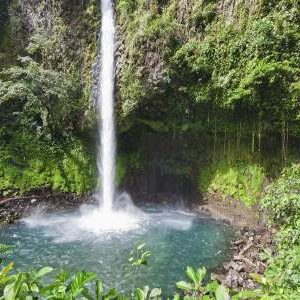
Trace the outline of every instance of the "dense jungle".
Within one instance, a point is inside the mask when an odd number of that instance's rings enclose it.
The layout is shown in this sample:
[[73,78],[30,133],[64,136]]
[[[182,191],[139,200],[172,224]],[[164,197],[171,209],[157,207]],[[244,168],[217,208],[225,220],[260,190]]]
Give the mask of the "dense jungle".
[[[149,231],[149,238],[140,238],[138,245],[126,244],[130,248],[129,263],[133,271],[133,288],[128,289],[103,285],[94,269],[69,270],[74,276],[61,271],[52,277],[50,260],[33,272],[34,263],[29,261],[24,270],[13,264],[14,252],[21,251],[12,236],[26,234],[22,219],[41,209],[41,203],[53,213],[74,209],[85,203],[90,204],[101,183],[98,166],[99,120],[97,105],[99,90],[101,51],[101,0],[1,0],[0,7],[0,300],[60,299],[224,299],[300,299],[300,29],[300,0],[112,0],[115,19],[115,74],[114,105],[117,143],[115,180],[118,192],[127,192],[138,207],[183,206],[190,212],[209,218],[203,230],[207,230],[207,237],[200,238],[199,245],[219,234],[224,235],[225,256],[214,266],[209,264],[194,265],[186,269],[188,281],[178,281],[185,276],[184,271],[174,279],[174,290],[164,294],[164,279],[151,279],[144,288],[136,286],[139,272],[146,272],[152,257],[159,256],[151,245],[159,242],[156,231]],[[180,245],[170,246],[171,264],[180,256],[193,256],[195,260],[185,260],[186,265],[198,261],[196,250],[183,250],[190,233],[180,230]],[[115,268],[116,261],[104,258],[105,272]],[[180,221],[183,216],[163,214],[162,218]],[[25,243],[38,243],[34,251],[49,245],[31,241]],[[194,235],[189,249],[196,249]],[[217,229],[212,229],[211,220],[216,219]],[[58,261],[63,252],[52,258]],[[166,271],[165,277],[174,277]],[[113,248],[123,249],[116,243]]]

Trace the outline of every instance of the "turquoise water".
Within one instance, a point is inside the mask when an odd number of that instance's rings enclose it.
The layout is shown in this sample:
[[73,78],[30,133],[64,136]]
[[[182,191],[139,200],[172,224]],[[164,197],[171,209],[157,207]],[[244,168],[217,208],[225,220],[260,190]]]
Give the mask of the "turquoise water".
[[185,278],[185,270],[187,265],[196,267],[204,266],[211,270],[215,268],[228,258],[230,243],[233,232],[229,225],[210,218],[198,216],[182,211],[168,209],[148,208],[136,226],[126,231],[114,231],[96,232],[92,230],[85,230],[75,225],[74,221],[79,222],[83,219],[78,219],[78,213],[71,213],[34,217],[18,224],[9,226],[0,231],[0,243],[12,244],[16,246],[14,252],[9,259],[15,261],[17,270],[36,269],[46,265],[57,269],[65,269],[71,272],[84,270],[98,272],[106,286],[115,287],[120,291],[127,293],[131,290],[133,283],[130,265],[128,259],[131,250],[139,243],[145,243],[152,254],[149,260],[149,265],[140,268],[136,281],[136,286],[161,287],[165,295],[171,295],[176,291],[175,282]]

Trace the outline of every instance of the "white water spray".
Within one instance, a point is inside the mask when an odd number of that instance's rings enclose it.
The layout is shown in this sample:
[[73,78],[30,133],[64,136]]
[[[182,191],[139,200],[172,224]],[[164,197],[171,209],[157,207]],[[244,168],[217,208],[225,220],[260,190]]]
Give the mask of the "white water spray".
[[101,0],[101,11],[102,15],[101,32],[101,71],[100,80],[98,83],[98,90],[99,92],[97,101],[99,113],[101,114],[101,118],[99,118],[99,131],[101,143],[101,151],[99,151],[98,164],[98,170],[101,175],[101,210],[108,212],[112,210],[114,198],[115,198],[115,164],[116,145],[115,130],[114,107],[114,86],[115,68],[114,64],[115,46],[115,36],[114,13],[112,0]]

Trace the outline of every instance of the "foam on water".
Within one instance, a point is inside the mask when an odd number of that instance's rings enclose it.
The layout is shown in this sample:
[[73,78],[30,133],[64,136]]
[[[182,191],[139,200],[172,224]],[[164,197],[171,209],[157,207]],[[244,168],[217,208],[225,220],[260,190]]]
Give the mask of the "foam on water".
[[93,234],[98,236],[111,234],[115,233],[116,234],[138,229],[143,223],[151,221],[149,215],[145,213],[134,205],[129,195],[123,192],[115,201],[113,210],[104,210],[94,205],[82,205],[78,211],[70,213],[44,214],[42,210],[38,209],[30,216],[21,220],[30,228],[47,228],[47,234],[55,236],[55,241],[60,242],[85,239],[88,234]]
[[145,212],[134,206],[132,202],[124,201],[129,196],[121,197],[122,201],[116,201],[115,204],[118,204],[114,210],[108,211],[104,211],[93,205],[83,205],[78,211],[70,213],[50,214],[44,214],[39,209],[29,217],[22,220],[29,228],[44,228],[44,234],[53,237],[54,242],[68,242],[76,240],[90,239],[92,235],[98,238],[107,238],[124,234],[131,231],[139,230],[144,232],[154,227],[159,227],[172,229],[182,231],[188,231],[192,226],[195,218],[194,214],[184,212],[170,209],[157,210],[149,212]]

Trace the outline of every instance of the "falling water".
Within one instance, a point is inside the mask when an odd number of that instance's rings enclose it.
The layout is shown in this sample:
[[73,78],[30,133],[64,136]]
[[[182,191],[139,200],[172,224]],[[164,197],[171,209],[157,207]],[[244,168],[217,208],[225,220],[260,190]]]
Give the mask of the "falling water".
[[115,54],[115,32],[113,0],[101,0],[101,50],[99,59],[96,65],[95,74],[97,79],[97,83],[95,93],[99,117],[98,118],[99,138],[101,142],[100,148],[98,152],[98,164],[99,182],[101,187],[100,192],[96,195],[99,199],[99,208],[96,209],[92,208],[83,209],[80,213],[79,219],[77,219],[78,225],[86,230],[101,234],[101,233],[111,231],[125,231],[133,229],[137,227],[141,217],[144,215],[139,209],[135,207],[129,195],[125,193],[116,196],[115,188],[116,150],[115,122],[114,109],[114,96],[115,64],[114,60]]
[[101,12],[102,16],[101,31],[101,71],[100,80],[98,84],[98,89],[100,92],[98,96],[98,110],[101,115],[99,118],[99,131],[101,143],[101,151],[99,151],[98,162],[98,166],[99,174],[101,174],[101,209],[104,211],[111,211],[115,194],[115,158],[116,146],[115,131],[114,108],[114,78],[115,74],[114,65],[115,43],[115,36],[114,13],[112,0],[101,0]]
[[100,59],[97,63],[96,67],[97,83],[97,102],[99,118],[99,138],[101,142],[101,146],[98,152],[98,164],[99,180],[101,188],[99,195],[97,195],[100,200],[100,209],[94,210],[89,209],[82,211],[79,220],[79,226],[90,231],[101,233],[109,231],[130,230],[136,228],[141,218],[144,214],[138,209],[134,205],[129,195],[125,193],[117,196],[115,192],[116,146],[115,126],[114,105],[114,90],[115,68],[114,58],[115,54],[115,32],[113,0],[101,0],[101,13],[102,17],[101,24],[101,46]]

